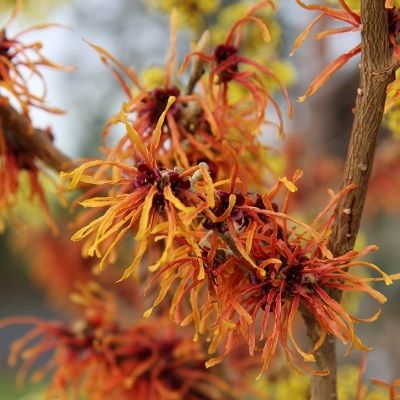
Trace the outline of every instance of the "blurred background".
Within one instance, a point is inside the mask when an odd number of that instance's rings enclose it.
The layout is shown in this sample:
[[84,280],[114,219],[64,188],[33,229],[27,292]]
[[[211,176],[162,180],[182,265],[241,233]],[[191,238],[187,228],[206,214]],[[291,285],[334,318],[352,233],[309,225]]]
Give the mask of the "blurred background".
[[[49,88],[48,99],[50,104],[66,109],[66,115],[57,116],[38,111],[32,113],[34,125],[44,128],[51,126],[54,133],[56,145],[74,159],[97,156],[100,133],[107,118],[118,110],[124,98],[116,81],[85,40],[100,45],[146,78],[146,68],[164,64],[169,48],[169,4],[174,1],[116,0],[112,1],[86,0],[26,0],[22,11],[10,29],[16,32],[35,23],[54,22],[68,26],[73,29],[54,28],[34,33],[29,37],[43,41],[45,54],[51,59],[66,65],[75,65],[74,71],[69,74],[45,70],[44,74]],[[278,147],[289,146],[298,161],[298,167],[311,177],[299,191],[311,202],[310,206],[321,210],[328,199],[326,192],[329,187],[337,189],[341,177],[339,168],[329,169],[324,180],[314,176],[322,161],[340,163],[345,154],[352,121],[352,114],[358,78],[358,60],[354,60],[331,79],[323,89],[305,103],[295,103],[294,119],[286,122],[288,137],[286,143],[279,142],[276,135],[266,131],[262,142]],[[359,41],[357,34],[323,41],[308,40],[293,57],[288,57],[293,41],[314,15],[305,12],[292,1],[279,0],[277,23],[273,28],[277,39],[273,49],[266,49],[277,73],[288,84],[292,100],[302,95],[315,75],[338,55],[353,47]],[[35,256],[34,239],[31,231],[22,228],[15,231],[9,230],[0,237],[0,261],[2,276],[0,283],[0,317],[15,315],[33,315],[52,318],[64,318],[61,306],[48,300],[38,282],[31,279],[32,260]],[[400,234],[400,205],[396,196],[400,188],[393,182],[379,187],[380,182],[395,174],[395,169],[383,170],[376,180],[373,195],[368,201],[360,242],[378,245],[381,249],[370,258],[388,273],[399,272],[398,253]],[[366,377],[376,376],[389,381],[400,376],[400,290],[397,283],[389,287],[375,285],[389,298],[380,319],[373,324],[361,324],[357,327],[361,339],[374,350],[368,355]],[[218,27],[234,13],[238,1],[221,0],[218,6],[226,11],[218,14],[214,5],[201,7],[203,2],[181,1],[193,6],[189,14],[181,13],[181,27],[178,39],[178,53],[181,58],[188,50],[191,41],[196,39],[204,29],[209,28],[218,36]],[[23,397],[24,390],[17,391],[14,384],[15,372],[7,366],[6,359],[10,342],[24,332],[23,328],[11,328],[0,332],[0,399],[13,400]],[[382,160],[388,159],[399,145],[384,127],[380,146],[387,152],[380,156]],[[355,306],[360,316],[370,316],[376,311],[377,305],[364,298]],[[21,214],[33,225],[42,223],[32,207],[21,205]],[[0,17],[3,22],[8,18],[14,1],[1,0]],[[360,353],[356,350],[347,358],[341,357],[345,350],[341,348],[339,362],[359,364]],[[316,201],[308,191],[315,185],[322,194]],[[60,264],[53,268],[62,268],[63,257],[59,257]]]

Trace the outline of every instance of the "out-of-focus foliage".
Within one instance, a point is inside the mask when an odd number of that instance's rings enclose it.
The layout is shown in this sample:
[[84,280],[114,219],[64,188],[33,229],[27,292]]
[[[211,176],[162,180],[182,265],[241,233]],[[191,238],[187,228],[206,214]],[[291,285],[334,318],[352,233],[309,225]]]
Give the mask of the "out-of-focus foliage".
[[24,15],[28,17],[38,18],[42,18],[49,13],[58,6],[65,3],[74,1],[72,0],[0,0],[0,13],[9,11],[15,7],[19,2],[22,7],[24,11]]
[[178,24],[181,26],[186,26],[197,31],[199,31],[205,27],[205,21],[207,17],[218,12],[220,5],[220,0],[148,0],[148,2],[151,6],[159,9],[168,14],[175,8],[178,12]]
[[[359,10],[360,8],[360,0],[346,0],[346,3],[354,10]],[[393,3],[395,7],[398,7],[400,5],[400,1],[398,0],[394,0]],[[331,3],[337,2],[337,0],[327,0]],[[389,5],[389,2],[388,3]]]
[[32,191],[30,185],[29,177],[27,171],[21,171],[19,178],[19,190],[16,196],[14,209],[3,212],[3,217],[6,224],[10,224],[16,229],[22,229],[26,232],[30,230],[35,230],[43,228],[46,223],[51,225],[55,224],[50,215],[57,211],[57,205],[61,204],[66,208],[66,202],[61,190],[59,183],[55,184],[57,177],[48,178],[45,174],[41,174],[39,178],[40,184],[43,188],[46,196],[46,201],[50,211],[48,214],[42,212],[39,198],[32,198]]
[[393,135],[394,139],[399,140],[400,138],[400,77],[400,73],[398,69],[396,72],[396,79],[389,85],[385,109],[385,122],[386,126],[390,131]]
[[[309,376],[297,373],[294,371],[286,370],[268,377],[265,380],[257,382],[256,386],[264,398],[268,400],[286,400],[294,397],[297,400],[308,400],[310,397],[309,393],[310,387]],[[362,372],[358,366],[348,364],[339,367],[338,376],[338,398],[341,400],[388,400],[388,391],[371,383],[366,381],[363,376],[359,376]]]
[[[283,174],[288,174],[297,167],[305,171],[304,175],[298,185],[299,189],[297,199],[294,204],[295,210],[305,212],[303,205],[319,204],[326,199],[328,189],[338,185],[343,172],[343,164],[340,158],[316,153],[308,156],[305,143],[300,137],[293,135],[286,140],[283,156]],[[365,211],[366,217],[370,219],[383,213],[393,215],[397,214],[400,210],[400,197],[398,189],[400,182],[400,165],[398,161],[400,157],[400,142],[390,139],[382,140],[376,151],[376,161],[373,168],[369,185],[369,194],[366,200]]]
[[150,89],[154,89],[161,86],[165,80],[165,70],[166,69],[161,66],[150,66],[152,67],[145,68],[142,73],[141,75],[141,79],[143,83],[144,86]]
[[310,386],[308,376],[292,371],[283,371],[271,377],[257,382],[257,386],[265,395],[267,400],[283,400],[290,399],[295,394],[297,400],[305,400],[309,399],[309,392]]
[[385,122],[386,126],[390,131],[392,133],[395,140],[399,140],[400,138],[400,108],[399,106],[395,106],[388,112],[385,118]]
[[362,368],[351,365],[345,365],[339,368],[338,381],[338,398],[341,400],[351,400],[355,399],[366,400],[388,400],[388,392],[385,390],[375,386],[365,380],[363,376],[359,375],[363,373]]

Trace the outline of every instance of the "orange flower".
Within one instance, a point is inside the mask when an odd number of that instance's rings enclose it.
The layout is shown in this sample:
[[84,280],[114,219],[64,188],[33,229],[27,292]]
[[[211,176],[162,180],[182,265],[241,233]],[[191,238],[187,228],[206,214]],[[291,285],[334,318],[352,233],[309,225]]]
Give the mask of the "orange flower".
[[[292,54],[299,48],[310,33],[313,27],[321,20],[326,17],[330,18],[336,21],[345,22],[348,26],[326,30],[315,35],[315,39],[319,40],[327,37],[333,35],[351,32],[359,32],[362,28],[360,13],[351,9],[347,4],[345,0],[338,0],[341,10],[317,4],[306,4],[301,0],[295,0],[301,7],[310,11],[317,11],[321,13],[315,18],[311,22],[298,37],[293,45]],[[312,82],[304,95],[299,98],[299,101],[303,101],[308,97],[312,95],[330,79],[330,77],[342,67],[352,58],[361,52],[361,44],[359,44],[346,53],[342,54],[326,67],[322,71]],[[400,9],[393,6],[393,1],[388,1],[384,4],[387,9],[388,19],[388,37],[392,46],[394,56],[400,61],[400,47],[398,43],[398,38],[400,31]],[[386,103],[388,107],[392,106],[398,96],[398,92],[396,89],[394,93],[390,93]],[[398,79],[391,85],[396,88]]]
[[[190,124],[197,124],[197,115],[194,121],[186,121],[186,108],[190,108],[196,99],[193,95],[185,95],[177,85],[171,83],[174,65],[176,60],[176,15],[174,11],[171,18],[171,36],[170,53],[166,63],[164,82],[162,86],[150,90],[144,86],[133,69],[124,65],[115,57],[98,45],[89,44],[96,50],[104,64],[108,66],[116,78],[128,99],[124,107],[124,112],[144,144],[149,144],[152,139],[152,134],[162,114],[166,108],[170,97],[175,97],[174,103],[169,105],[169,110],[163,123],[159,139],[159,146],[160,150],[159,159],[166,168],[172,165],[179,165],[189,169],[189,163],[186,153],[183,149],[182,141],[186,141],[188,136],[194,137]],[[122,149],[129,155],[134,144],[124,135],[114,150],[109,150],[108,157],[113,160],[117,157],[121,160],[120,154]],[[104,130],[104,136],[108,135],[109,130],[119,118],[118,114],[108,121]],[[140,92],[135,94],[136,87]]]
[[[329,288],[367,293],[381,303],[386,301],[385,297],[369,286],[369,282],[379,280],[389,284],[399,276],[388,276],[373,264],[359,260],[360,256],[375,250],[375,246],[368,247],[362,252],[351,251],[335,258],[326,246],[333,217],[330,213],[337,203],[352,187],[347,188],[333,198],[325,210],[309,225],[293,218],[287,212],[291,194],[297,190],[295,183],[301,175],[298,171],[291,181],[283,177],[271,191],[263,196],[238,192],[234,195],[224,192],[216,192],[216,206],[211,210],[219,219],[214,221],[204,220],[203,227],[208,230],[199,243],[202,253],[202,260],[206,274],[204,279],[199,279],[195,274],[195,257],[185,245],[174,252],[150,283],[159,282],[160,292],[153,305],[144,315],[149,316],[154,307],[161,303],[170,289],[174,287],[174,295],[171,300],[170,315],[180,324],[185,325],[194,322],[196,341],[201,334],[206,334],[210,340],[209,352],[214,353],[225,343],[225,352],[207,362],[210,367],[220,362],[242,340],[248,343],[250,355],[260,352],[263,365],[260,375],[268,368],[280,345],[288,360],[294,367],[299,366],[315,374],[324,374],[328,372],[315,370],[309,363],[314,362],[314,356],[300,348],[293,335],[293,324],[301,304],[318,322],[321,328],[321,338],[313,352],[322,344],[326,334],[332,334],[351,347],[366,349],[354,332],[353,321],[373,322],[379,316],[379,312],[365,320],[350,316],[340,304],[330,297]],[[362,278],[347,271],[349,267],[368,268],[378,271],[381,277],[375,278]],[[286,188],[287,194],[280,211],[274,200],[282,188]],[[187,315],[182,315],[182,310],[188,310],[184,303],[191,307]]]
[[[264,74],[277,83],[287,101],[288,115],[292,113],[291,104],[286,89],[271,70],[255,61],[240,54],[241,26],[249,21],[257,24],[266,42],[270,41],[270,34],[264,23],[258,18],[253,15],[258,9],[267,6],[274,8],[273,2],[266,0],[257,3],[240,19],[236,22],[227,34],[225,42],[217,46],[212,55],[196,50],[187,55],[181,68],[183,73],[192,57],[198,57],[210,64],[209,82],[207,90],[214,106],[216,117],[230,114],[232,109],[242,108],[242,115],[246,115],[246,109],[251,108],[256,117],[257,126],[254,131],[258,130],[260,125],[264,122],[266,107],[271,104],[279,120],[278,128],[281,135],[283,135],[283,117],[279,105],[268,92],[263,83],[260,74]],[[230,82],[235,82],[246,89],[250,96],[249,102],[242,99],[232,106],[229,101],[228,90]]]
[[[344,0],[338,0],[341,9],[337,9],[322,5],[313,4],[309,5],[300,0],[295,0],[301,7],[307,10],[320,12],[320,14],[315,18],[311,22],[297,38],[293,46],[291,55],[301,46],[310,33],[313,27],[321,20],[326,17],[330,18],[337,21],[344,22],[350,26],[335,28],[321,32],[314,37],[318,40],[333,35],[349,32],[357,32],[361,30],[361,19],[359,14],[349,8]],[[361,45],[359,44],[348,52],[340,56],[327,66],[321,72],[312,82],[304,95],[299,98],[299,101],[303,101],[308,97],[312,95],[338,70],[342,67],[353,57],[361,52]]]
[[[137,157],[141,159],[134,167],[120,162],[98,160],[85,163],[71,172],[60,175],[71,179],[70,188],[74,190],[80,182],[95,185],[99,185],[109,189],[107,196],[86,199],[80,203],[83,207],[96,208],[108,207],[104,213],[74,234],[73,241],[87,238],[86,253],[91,256],[101,257],[100,269],[106,264],[115,247],[119,246],[123,238],[135,231],[135,236],[138,246],[135,257],[129,267],[127,267],[121,279],[126,279],[137,269],[149,245],[162,238],[165,239],[165,246],[161,256],[151,269],[156,270],[164,262],[178,237],[190,244],[194,253],[200,255],[200,250],[194,239],[195,224],[194,219],[213,202],[212,192],[213,186],[205,165],[197,166],[185,171],[166,169],[157,165],[161,131],[168,111],[175,99],[171,97],[157,124],[148,147],[144,145],[138,133],[132,126],[123,112],[118,117],[124,124],[129,138],[136,147]],[[203,188],[212,191],[202,196],[194,195],[192,186],[203,176],[204,181]],[[200,264],[200,276],[205,273]],[[192,174],[197,176],[195,180],[191,179]],[[104,242],[112,239],[111,243]]]
[[[345,0],[338,0],[341,9],[337,9],[329,7],[323,5],[313,4],[308,5],[301,0],[295,0],[301,7],[307,10],[321,12],[318,16],[311,21],[311,22],[297,38],[293,46],[291,55],[301,46],[310,33],[313,27],[321,20],[326,17],[330,18],[336,21],[345,22],[348,26],[326,30],[315,35],[315,39],[319,40],[333,35],[351,32],[361,32],[362,27],[360,14],[352,9],[347,5]],[[361,52],[361,45],[359,44],[354,48],[340,56],[327,66],[321,72],[312,82],[304,95],[299,98],[299,101],[303,101],[308,97],[312,95],[322,87],[330,77],[347,63],[352,58]],[[394,55],[400,60],[400,48],[397,42],[397,38],[400,31],[400,13],[399,9],[393,6],[392,2],[386,2],[386,6],[388,13],[389,30],[388,35],[393,48]]]
[[[41,175],[45,177],[57,188],[57,185],[52,176],[39,167],[37,158],[33,149],[21,146],[18,140],[18,136],[14,135],[12,121],[13,115],[9,115],[3,119],[2,127],[0,125],[0,233],[5,229],[5,224],[3,221],[7,215],[8,219],[14,220],[12,213],[12,209],[17,203],[17,198],[22,185],[21,182],[21,173],[27,173],[30,190],[29,199],[33,201],[37,199],[43,212],[47,223],[54,233],[59,231],[50,213],[42,184],[39,179]],[[4,108],[4,112],[0,110],[1,114],[7,113],[7,110],[13,110],[10,106],[7,98],[0,98],[0,109]],[[51,133],[49,129],[48,131],[42,131],[37,135],[49,135],[51,138]],[[11,125],[6,124],[6,119],[10,119]],[[63,200],[60,195],[60,200]]]
[[[34,107],[39,108],[52,113],[63,113],[60,109],[48,106],[45,101],[46,91],[46,84],[40,70],[43,66],[59,70],[69,71],[70,67],[65,67],[50,60],[42,54],[42,43],[38,41],[30,43],[25,43],[22,39],[27,33],[57,26],[56,24],[42,24],[31,27],[12,36],[8,35],[9,26],[16,16],[18,12],[18,5],[9,20],[0,31],[0,95],[4,94],[11,95],[19,104],[24,114],[28,117],[29,108]],[[41,94],[33,94],[30,90],[28,81],[33,79],[37,79],[43,88]]]
[[[268,166],[269,161],[266,155],[269,150],[256,139],[265,116],[258,107],[254,107],[254,101],[242,101],[227,105],[224,110],[210,103],[210,97],[206,89],[187,95],[179,82],[171,85],[171,75],[175,59],[176,25],[174,13],[171,22],[171,50],[166,64],[164,84],[160,87],[150,90],[142,84],[133,69],[125,66],[107,51],[96,45],[91,45],[99,54],[103,62],[109,67],[120,84],[128,99],[124,107],[124,111],[129,122],[138,133],[142,142],[146,145],[151,142],[154,129],[158,120],[166,106],[169,97],[174,95],[175,101],[166,114],[159,140],[159,153],[157,157],[159,164],[166,168],[173,169],[176,165],[186,169],[205,161],[209,166],[211,175],[218,180],[228,177],[235,159],[245,166],[240,171],[240,177],[245,181],[252,179],[255,185],[261,185],[265,179],[259,175],[259,168],[255,168],[255,164]],[[135,145],[125,133],[119,140],[116,146],[110,149],[105,146],[108,160],[131,162],[135,154]],[[120,121],[121,116],[117,115],[109,119],[104,130],[104,137],[108,135],[110,128]],[[254,74],[254,81],[257,81],[257,100],[262,98],[266,90]],[[138,94],[132,91],[131,84],[140,89]],[[184,63],[188,63],[193,53]],[[202,48],[201,43],[195,48]],[[276,104],[272,98],[271,103]]]
[[[57,228],[50,215],[42,186],[39,180],[40,173],[47,177],[49,175],[39,167],[35,150],[22,142],[20,135],[47,135],[52,139],[51,130],[33,132],[29,115],[30,108],[35,107],[53,113],[62,113],[60,109],[49,107],[46,103],[46,86],[41,69],[45,67],[62,70],[70,69],[48,60],[42,53],[42,43],[38,41],[26,43],[22,40],[28,32],[50,28],[53,24],[42,24],[31,27],[13,36],[9,36],[9,26],[18,13],[18,5],[9,20],[0,31],[0,110],[2,123],[0,127],[0,209],[2,214],[5,210],[10,217],[12,206],[16,205],[16,198],[21,186],[20,179],[22,170],[27,173],[31,192],[30,199],[37,198],[45,214],[45,218],[52,230],[56,232]],[[31,92],[30,87],[30,80],[38,81],[43,90],[38,94]],[[17,101],[20,107],[21,115],[11,105],[12,101]],[[0,231],[4,230],[4,222],[0,218]],[[18,134],[13,130],[19,130]]]
[[35,362],[50,356],[39,369],[32,373],[32,382],[38,382],[47,375],[52,374],[46,394],[49,398],[58,397],[65,398],[71,393],[76,399],[82,395],[95,400],[103,400],[111,398],[169,400],[181,399],[200,400],[217,400],[223,398],[232,398],[232,388],[214,373],[206,370],[204,364],[206,355],[200,346],[183,334],[177,334],[175,329],[164,319],[159,319],[145,323],[131,324],[124,328],[117,320],[115,306],[111,295],[96,284],[91,283],[72,295],[72,300],[81,307],[81,315],[70,324],[44,321],[36,318],[24,317],[11,317],[0,322],[0,327],[18,324],[28,324],[34,326],[27,334],[13,343],[8,362],[14,366],[19,360],[23,363],[18,374],[18,380],[21,384]]

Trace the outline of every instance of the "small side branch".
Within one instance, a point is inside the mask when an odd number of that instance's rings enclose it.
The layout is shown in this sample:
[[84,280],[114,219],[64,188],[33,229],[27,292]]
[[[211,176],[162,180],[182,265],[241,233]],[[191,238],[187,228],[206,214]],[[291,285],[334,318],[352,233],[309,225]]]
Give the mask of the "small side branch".
[[[194,91],[195,87],[198,81],[200,80],[204,73],[205,63],[200,57],[194,56],[192,60],[192,66],[191,71],[188,82],[185,89],[185,95],[191,95]],[[195,51],[203,52],[208,50],[210,45],[210,35],[209,31],[205,31],[201,36],[195,48]]]
[[30,121],[11,106],[6,98],[0,97],[0,118],[1,128],[5,137],[6,141],[10,147],[16,151],[29,154],[39,159],[49,166],[58,171],[63,170],[71,164],[71,159],[55,147],[51,133],[45,130],[36,129],[31,126]]

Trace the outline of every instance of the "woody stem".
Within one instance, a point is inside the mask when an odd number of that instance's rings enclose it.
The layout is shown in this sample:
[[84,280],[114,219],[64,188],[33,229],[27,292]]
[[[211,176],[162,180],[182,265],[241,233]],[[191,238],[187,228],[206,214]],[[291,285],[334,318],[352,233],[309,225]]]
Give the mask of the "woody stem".
[[[353,123],[344,172],[343,187],[353,184],[357,185],[356,189],[349,192],[338,205],[336,211],[336,216],[329,241],[329,246],[334,256],[340,256],[353,248],[360,225],[361,218],[368,188],[368,184],[372,169],[377,139],[383,116],[387,87],[389,83],[393,81],[398,62],[393,58],[393,49],[390,44],[388,28],[388,14],[385,8],[385,0],[361,0],[362,46],[359,87],[357,94]],[[324,343],[315,354],[318,369],[326,369],[330,371],[329,375],[321,377],[313,375],[311,385],[311,400],[337,400],[335,339],[329,334]],[[315,320],[308,315],[304,315],[310,339],[315,344],[319,337],[319,327]],[[333,299],[340,301],[342,291],[335,289],[328,292]]]
[[70,159],[58,149],[54,145],[50,132],[44,130],[36,129],[32,127],[29,120],[12,107],[6,98],[0,96],[0,127],[9,146],[16,149],[20,152],[30,154],[34,157],[36,157],[54,169],[60,171],[71,163]]

